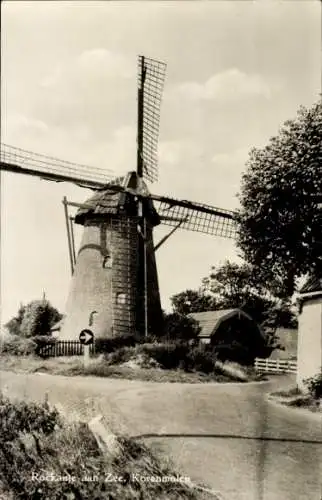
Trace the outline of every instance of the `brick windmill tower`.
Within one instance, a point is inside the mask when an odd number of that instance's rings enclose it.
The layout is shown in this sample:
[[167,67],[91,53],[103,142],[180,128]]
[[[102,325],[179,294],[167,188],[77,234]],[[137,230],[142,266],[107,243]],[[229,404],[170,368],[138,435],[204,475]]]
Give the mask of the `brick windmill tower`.
[[[83,235],[76,261],[66,308],[66,314],[61,333],[61,339],[77,338],[80,331],[89,324],[96,337],[108,337],[133,332],[146,332],[147,329],[156,332],[162,328],[162,316],[152,231],[154,226],[161,222],[152,202],[148,200],[138,203],[135,196],[127,192],[105,189],[97,193],[80,208],[75,217],[75,222],[84,226]],[[145,185],[136,172],[131,172],[124,177],[122,184],[125,190],[140,191]]]
[[[150,332],[158,333],[162,328],[162,314],[156,265],[155,252],[178,228],[231,238],[235,237],[237,229],[234,212],[208,205],[151,194],[146,183],[156,181],[158,177],[157,153],[161,98],[165,76],[165,64],[139,55],[138,62],[138,118],[136,170],[128,172],[124,177],[112,179],[109,172],[48,157],[6,145],[1,146],[1,170],[30,175],[57,182],[71,182],[85,188],[93,189],[96,193],[88,200],[82,204],[64,201],[72,276],[70,289],[60,333],[60,339],[78,339],[81,331],[90,327],[96,338],[106,338],[122,334],[137,332],[144,336]],[[161,223],[172,226],[171,231],[155,245],[153,239],[153,228]],[[76,257],[73,234],[73,223],[83,225],[83,237]],[[69,217],[68,206],[78,207],[75,217]]]
[[61,338],[77,338],[81,331],[88,323],[97,338],[136,332],[160,331],[162,327],[162,314],[152,232],[154,226],[160,224],[160,219],[149,197],[149,192],[144,179],[157,180],[157,146],[161,97],[165,75],[165,64],[140,56],[138,62],[138,119],[137,142],[137,169],[110,183],[107,188],[98,192],[78,209],[74,223],[84,225],[83,237],[78,253],[66,308],[66,318],[61,329]]

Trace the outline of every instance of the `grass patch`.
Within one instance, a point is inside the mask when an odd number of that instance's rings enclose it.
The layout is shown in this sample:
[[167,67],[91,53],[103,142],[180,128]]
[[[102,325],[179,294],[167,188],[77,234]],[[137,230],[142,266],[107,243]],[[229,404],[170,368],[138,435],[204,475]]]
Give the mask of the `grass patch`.
[[[169,460],[156,455],[151,449],[137,441],[126,437],[117,437],[122,453],[117,457],[102,453],[87,425],[83,423],[68,424],[58,417],[56,412],[45,405],[14,403],[1,396],[0,405],[1,418],[0,427],[0,494],[7,499],[16,499],[59,500],[63,499],[74,500],[100,499],[119,500],[189,499],[191,500],[215,498],[208,493],[203,492],[193,486],[189,479],[177,474]],[[15,432],[7,433],[10,421],[14,423]]]
[[304,408],[309,410],[313,412],[317,412],[321,411],[320,406],[319,400],[315,398],[309,393],[304,393],[299,390],[298,387],[294,386],[284,390],[272,392],[269,397],[274,400],[286,406],[293,408]]
[[309,408],[307,409],[309,409],[314,407],[314,411],[318,410],[316,400],[314,400],[311,396],[307,395],[300,395],[291,399],[285,403],[287,406],[300,408],[299,407]]
[[[235,364],[219,363],[215,371],[209,373],[205,373],[193,370],[189,372],[179,368],[175,369],[166,369],[150,367],[149,368],[138,366],[134,368],[124,365],[114,363],[115,357],[111,360],[100,357],[92,358],[88,367],[84,368],[82,356],[64,357],[43,359],[33,356],[19,356],[1,355],[1,362],[2,369],[19,373],[34,373],[41,372],[55,375],[74,376],[91,376],[124,379],[158,382],[181,383],[198,383],[217,382],[222,383],[236,381],[244,382],[247,381],[258,381],[266,379],[264,375],[256,373],[252,368],[243,369],[244,374],[241,378],[240,371],[240,367],[236,367]],[[127,354],[120,357],[121,363],[129,359]]]
[[219,374],[206,374],[199,372],[186,372],[180,369],[172,370],[166,370],[151,368],[131,368],[114,365],[110,366],[103,363],[99,363],[85,368],[81,366],[68,369],[62,372],[65,375],[79,375],[105,377],[118,378],[133,380],[149,381],[153,382],[184,383],[217,382],[230,382],[232,378]]
[[299,390],[297,386],[295,386],[284,390],[278,391],[271,393],[272,396],[278,396],[287,398],[289,397],[298,396],[302,394],[300,390]]
[[41,371],[53,374],[61,374],[68,367],[81,366],[83,360],[82,356],[72,356],[68,357],[66,356],[44,359],[32,355],[24,356],[19,356],[2,354],[0,357],[1,361],[1,369],[18,373],[28,373],[41,372]]

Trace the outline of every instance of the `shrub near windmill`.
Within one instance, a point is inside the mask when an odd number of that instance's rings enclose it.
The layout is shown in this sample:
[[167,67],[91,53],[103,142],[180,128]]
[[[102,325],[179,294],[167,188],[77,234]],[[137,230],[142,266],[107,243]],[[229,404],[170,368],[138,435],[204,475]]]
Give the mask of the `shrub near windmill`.
[[[61,339],[78,339],[80,331],[88,326],[88,319],[92,312],[96,311],[91,329],[97,338],[136,332],[146,336],[149,332],[159,332],[162,327],[162,315],[155,256],[156,251],[176,229],[180,228],[225,237],[235,237],[236,229],[233,212],[194,202],[150,194],[145,181],[156,181],[158,177],[157,150],[161,97],[165,75],[165,64],[139,55],[138,90],[138,121],[136,171],[132,171],[123,177],[108,181],[108,174],[86,167],[44,157],[9,146],[3,146],[1,153],[1,168],[8,171],[38,176],[49,180],[73,182],[84,187],[93,189],[97,192],[84,205],[64,201],[71,263],[73,275],[61,335]],[[75,206],[79,208],[74,220],[85,227],[76,260],[73,242],[73,224],[68,214],[68,206]],[[174,227],[156,246],[153,240],[153,228],[161,223]]]

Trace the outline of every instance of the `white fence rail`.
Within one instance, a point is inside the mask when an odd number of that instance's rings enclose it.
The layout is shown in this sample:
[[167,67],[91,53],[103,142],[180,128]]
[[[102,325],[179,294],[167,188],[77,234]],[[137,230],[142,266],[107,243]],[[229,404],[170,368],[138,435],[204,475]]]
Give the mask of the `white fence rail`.
[[273,373],[297,373],[297,361],[285,360],[279,360],[255,358],[255,369],[260,372]]

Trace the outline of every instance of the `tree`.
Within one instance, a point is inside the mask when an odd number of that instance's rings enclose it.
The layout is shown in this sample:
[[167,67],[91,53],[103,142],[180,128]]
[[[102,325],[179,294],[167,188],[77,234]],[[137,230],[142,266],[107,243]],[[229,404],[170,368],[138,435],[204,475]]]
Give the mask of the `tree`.
[[195,312],[199,312],[216,309],[215,299],[201,291],[198,291],[189,289],[171,297],[171,302],[174,312],[182,315],[186,315]]
[[211,270],[210,275],[202,280],[204,292],[205,291],[211,292],[216,303],[222,308],[227,306],[232,307],[240,307],[254,294],[255,283],[252,282],[253,278],[251,266],[247,264],[240,265],[226,261],[225,263],[217,268],[213,266]]
[[23,317],[25,310],[25,306],[22,304],[20,304],[17,315],[10,320],[5,326],[8,330],[8,332],[12,335],[20,335],[20,330]]
[[203,279],[203,287],[206,292],[212,294],[214,302],[219,309],[232,308],[239,308],[250,315],[258,324],[268,324],[268,316],[270,327],[274,324],[274,332],[278,326],[289,327],[296,326],[296,322],[295,317],[291,309],[291,303],[289,299],[281,299],[275,296],[271,293],[270,289],[265,287],[256,279],[256,275],[251,265],[246,263],[240,265],[227,261],[221,266],[212,268],[209,277]]
[[[227,261],[219,267],[213,267],[208,277],[202,280],[202,286],[199,291],[189,290],[176,295],[171,298],[175,313],[179,313],[178,318],[193,312],[201,312],[207,310],[238,308],[249,314],[260,326],[265,336],[265,347],[268,356],[275,349],[281,347],[276,332],[278,327],[292,328],[297,326],[297,321],[291,307],[291,299],[277,297],[272,294],[271,289],[279,289],[279,283],[273,283],[270,288],[266,288],[258,281],[251,265],[247,263],[238,264]],[[180,335],[180,328],[171,328],[171,335],[176,336]],[[173,324],[179,324],[177,319]]]
[[34,300],[25,306],[21,305],[17,316],[13,318],[5,325],[11,334],[20,335],[26,337],[31,337],[39,335],[48,335],[52,326],[63,317],[45,298],[41,300]]
[[291,296],[295,289],[296,278],[304,274],[312,272],[322,273],[322,244],[321,231],[322,217],[317,205],[318,195],[322,195],[322,104],[319,102],[308,109],[301,107],[296,118],[285,123],[276,137],[271,138],[268,145],[262,149],[252,149],[247,165],[247,172],[243,175],[240,195],[241,209],[238,215],[239,227],[238,244],[243,252],[245,260],[252,265],[258,279],[267,287],[274,286],[274,295]]
[[196,339],[201,330],[198,322],[192,318],[185,315],[175,312],[170,314],[165,315],[164,328],[165,326],[165,335],[168,340],[184,340],[186,341]]

